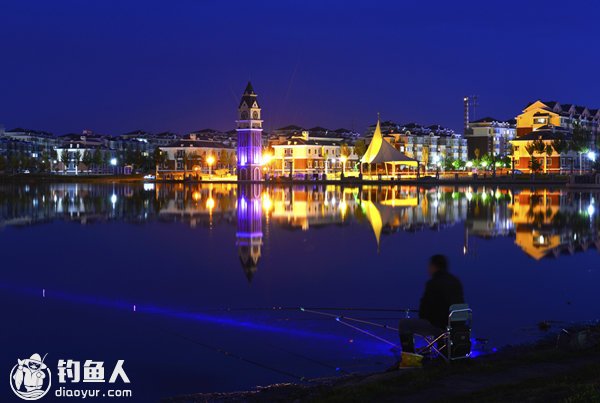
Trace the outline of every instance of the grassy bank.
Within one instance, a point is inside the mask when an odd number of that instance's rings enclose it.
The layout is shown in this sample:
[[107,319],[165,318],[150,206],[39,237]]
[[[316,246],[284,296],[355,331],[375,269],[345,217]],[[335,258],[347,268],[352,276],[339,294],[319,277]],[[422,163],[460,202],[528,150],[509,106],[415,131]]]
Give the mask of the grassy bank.
[[474,359],[453,362],[449,365],[436,363],[423,368],[365,375],[356,375],[339,378],[317,380],[303,385],[290,384],[277,385],[246,392],[190,395],[164,400],[168,402],[187,403],[213,401],[300,401],[323,402],[371,402],[390,401],[413,402],[561,402],[600,402],[600,345],[584,349],[557,348],[554,337],[536,344],[506,348],[495,354]]

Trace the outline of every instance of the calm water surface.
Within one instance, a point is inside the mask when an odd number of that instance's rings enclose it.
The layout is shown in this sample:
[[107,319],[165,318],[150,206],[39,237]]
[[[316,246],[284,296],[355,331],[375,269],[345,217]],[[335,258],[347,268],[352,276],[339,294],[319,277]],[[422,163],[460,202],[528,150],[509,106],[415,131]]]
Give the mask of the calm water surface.
[[[546,189],[374,187],[346,188],[323,186],[266,188],[226,186],[53,184],[0,187],[0,243],[1,253],[0,302],[4,323],[0,338],[4,353],[0,360],[7,373],[17,358],[45,352],[52,367],[59,358],[104,360],[108,364],[124,358],[135,396],[142,401],[192,392],[234,390],[267,383],[296,381],[298,377],[313,377],[386,368],[393,361],[387,345],[323,317],[300,312],[296,307],[416,308],[426,279],[426,259],[435,252],[449,255],[453,270],[463,281],[467,298],[474,310],[474,336],[489,339],[489,348],[540,337],[536,323],[549,320],[556,329],[565,322],[595,320],[600,316],[597,294],[600,281],[598,193]],[[356,312],[355,316],[393,324],[402,313]],[[396,335],[384,331],[377,334],[396,342]]]

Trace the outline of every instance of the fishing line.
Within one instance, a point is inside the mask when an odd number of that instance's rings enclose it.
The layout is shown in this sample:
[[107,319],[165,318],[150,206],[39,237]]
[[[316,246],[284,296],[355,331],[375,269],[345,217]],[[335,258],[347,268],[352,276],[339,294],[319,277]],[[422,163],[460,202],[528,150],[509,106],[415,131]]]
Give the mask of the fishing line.
[[398,333],[399,329],[388,325],[368,321],[350,317],[346,317],[342,315],[337,315],[330,313],[325,312],[321,312],[309,309],[304,308],[300,308],[301,311],[306,312],[327,316],[335,319],[339,321],[339,319],[343,319],[360,323],[366,324],[377,327],[395,331]]
[[293,356],[298,357],[317,364],[321,366],[329,369],[333,369],[336,372],[341,372],[345,374],[352,374],[341,367],[337,367],[330,364],[326,363],[305,355],[289,350],[279,347],[277,347],[277,349]]
[[189,337],[178,333],[168,332],[183,339],[212,351],[217,352],[223,355],[255,366],[264,369],[298,380],[302,382],[311,382],[313,381],[305,377],[274,367],[259,362],[239,355],[215,346],[207,344],[198,340]]
[[366,330],[360,328],[349,323],[345,322],[339,317],[335,319],[340,323],[349,327],[364,334],[368,335],[387,344],[393,346],[391,347],[395,347],[398,345],[396,344],[376,335]]

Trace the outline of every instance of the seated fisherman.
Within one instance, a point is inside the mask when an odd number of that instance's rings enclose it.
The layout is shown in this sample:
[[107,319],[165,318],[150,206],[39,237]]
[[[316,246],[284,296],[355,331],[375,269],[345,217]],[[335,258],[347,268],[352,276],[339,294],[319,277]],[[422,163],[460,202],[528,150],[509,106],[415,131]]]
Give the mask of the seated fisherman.
[[429,274],[431,277],[426,284],[425,290],[420,302],[419,313],[419,318],[401,319],[399,325],[400,340],[403,352],[411,353],[415,353],[414,338],[414,334],[418,334],[424,336],[437,336],[444,332],[448,323],[449,307],[454,304],[459,304],[464,303],[463,288],[460,280],[448,271],[448,262],[446,257],[442,255],[435,255],[430,258],[428,269]]

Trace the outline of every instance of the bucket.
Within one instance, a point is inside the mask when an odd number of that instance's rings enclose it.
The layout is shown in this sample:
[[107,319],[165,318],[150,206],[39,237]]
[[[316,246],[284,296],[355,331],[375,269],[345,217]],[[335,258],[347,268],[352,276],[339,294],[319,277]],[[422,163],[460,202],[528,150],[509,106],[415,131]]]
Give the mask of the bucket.
[[401,352],[401,360],[400,367],[420,367],[422,366],[422,362],[423,356],[419,354],[405,352]]

